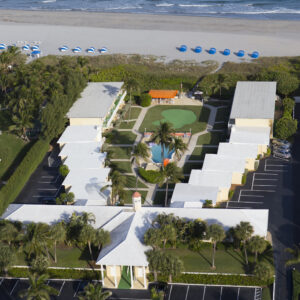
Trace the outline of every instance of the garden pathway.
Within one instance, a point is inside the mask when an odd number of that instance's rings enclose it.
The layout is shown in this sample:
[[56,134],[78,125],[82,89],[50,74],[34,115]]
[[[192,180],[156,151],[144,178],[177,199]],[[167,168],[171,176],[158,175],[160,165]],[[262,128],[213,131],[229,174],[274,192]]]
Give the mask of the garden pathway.
[[184,165],[189,159],[197,144],[198,137],[209,132],[210,131],[212,131],[215,121],[218,108],[210,105],[204,104],[204,106],[210,109],[210,113],[206,129],[203,131],[192,135],[192,136],[188,145],[188,148],[184,153],[179,161],[177,165],[182,168]]

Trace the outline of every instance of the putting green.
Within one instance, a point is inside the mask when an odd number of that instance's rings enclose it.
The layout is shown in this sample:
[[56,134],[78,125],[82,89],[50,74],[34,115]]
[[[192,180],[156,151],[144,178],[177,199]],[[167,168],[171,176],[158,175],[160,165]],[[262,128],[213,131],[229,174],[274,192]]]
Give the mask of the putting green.
[[153,125],[157,126],[162,122],[168,122],[172,124],[175,129],[178,129],[186,125],[194,123],[197,119],[196,115],[193,111],[180,109],[168,109],[161,112],[163,119],[152,122]]

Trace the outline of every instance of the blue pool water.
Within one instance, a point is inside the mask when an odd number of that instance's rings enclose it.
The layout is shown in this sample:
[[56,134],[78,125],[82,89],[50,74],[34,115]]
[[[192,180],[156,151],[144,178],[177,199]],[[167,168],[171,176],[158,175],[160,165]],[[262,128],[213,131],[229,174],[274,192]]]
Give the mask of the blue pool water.
[[[151,150],[152,156],[152,160],[156,163],[160,163],[162,162],[161,151],[161,146],[162,145],[153,143],[154,144],[149,144],[149,146]],[[164,146],[164,159],[166,158],[171,159],[174,152],[174,150],[171,150],[169,153],[169,148]]]

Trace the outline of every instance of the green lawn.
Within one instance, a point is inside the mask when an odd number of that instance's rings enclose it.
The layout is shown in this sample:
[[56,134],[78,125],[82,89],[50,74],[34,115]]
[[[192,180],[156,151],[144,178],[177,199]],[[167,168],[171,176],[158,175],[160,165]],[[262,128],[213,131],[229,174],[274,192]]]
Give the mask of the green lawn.
[[[125,193],[124,200],[125,204],[132,204],[132,196],[134,192],[135,191],[130,190],[126,190]],[[136,190],[141,194],[142,198],[142,204],[143,204],[146,198],[148,192],[146,191],[142,191]]]
[[[136,184],[136,177],[134,176],[127,176],[126,174],[126,187],[129,188],[135,188]],[[138,188],[148,188],[148,186],[147,186],[139,180],[138,181]]]
[[126,161],[113,161],[112,163],[111,161],[110,167],[115,170],[117,170],[122,173],[132,173],[131,164],[128,160],[128,162]]
[[199,147],[195,148],[190,157],[189,160],[204,160],[205,154],[208,153],[217,153],[218,148],[216,147],[212,148],[208,147]]
[[[137,107],[133,107],[131,108],[130,119],[132,120],[137,119],[141,111],[141,108]],[[127,120],[129,117],[129,110],[128,110],[125,115],[124,118],[124,120]]]
[[186,162],[183,167],[183,173],[186,174],[190,174],[192,169],[201,169],[203,164],[204,163],[202,163]]
[[129,268],[128,266],[123,266],[121,276],[120,283],[119,281],[118,289],[130,289],[131,287],[131,277],[130,273]]
[[111,132],[106,134],[106,143],[109,144],[132,144],[134,143],[137,136],[134,133],[130,132],[121,132],[114,130]]
[[110,151],[111,159],[130,159],[131,157],[132,147],[109,147],[108,149],[109,153]]
[[[208,243],[203,243],[200,247],[200,251],[192,251],[188,249],[186,245],[180,245],[178,249],[166,249],[165,251],[174,255],[178,256],[183,262],[185,271],[190,272],[209,272],[228,273],[243,274],[247,273],[244,258],[242,251],[233,249],[232,245],[226,248],[223,244],[218,244],[215,259],[216,270],[211,270],[212,249],[212,245]],[[271,264],[272,266],[272,259],[262,256],[261,259]],[[248,253],[249,255],[249,262],[253,262],[254,259],[252,254]]]
[[3,133],[0,137],[0,178],[5,181],[12,173],[14,168],[19,164],[30,147],[30,144],[27,144],[22,140],[14,135],[6,133]]
[[198,145],[217,145],[221,142],[225,142],[226,141],[226,137],[224,133],[214,132],[211,132],[204,134],[198,137],[197,144]]
[[131,129],[133,128],[136,121],[132,121],[128,122],[124,121],[120,123],[119,129]]
[[218,109],[215,121],[223,121],[228,122],[230,113],[230,108],[224,107],[225,108],[220,108]]
[[160,121],[165,121],[170,122],[176,131],[188,131],[192,130],[192,133],[203,131],[206,127],[210,112],[207,108],[199,106],[177,106],[159,105],[153,107],[149,109],[139,129],[140,132],[144,132],[146,127],[146,131],[152,131],[156,129]]

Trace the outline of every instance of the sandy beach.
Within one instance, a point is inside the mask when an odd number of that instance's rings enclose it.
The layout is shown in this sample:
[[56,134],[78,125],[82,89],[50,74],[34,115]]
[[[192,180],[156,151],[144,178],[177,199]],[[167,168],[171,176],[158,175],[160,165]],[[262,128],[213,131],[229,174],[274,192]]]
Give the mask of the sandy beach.
[[[215,60],[220,62],[229,61],[246,61],[251,59],[248,54],[255,50],[259,51],[262,56],[300,56],[300,21],[285,21],[214,18],[183,16],[106,13],[100,13],[48,11],[24,11],[2,10],[0,14],[0,43],[15,44],[20,46],[26,43],[34,44],[38,41],[41,45],[42,55],[53,54],[61,54],[57,49],[64,44],[72,48],[79,46],[83,49],[93,46],[97,49],[106,46],[110,53],[153,55],[163,57],[168,61],[174,59],[202,61],[209,60]],[[242,60],[232,53],[241,49],[245,50],[246,54]],[[231,49],[232,54],[228,58],[219,53],[226,48]],[[176,48],[185,43],[188,47],[188,52],[182,53]],[[203,52],[198,55],[191,50],[198,45],[203,47]],[[214,55],[210,55],[205,51],[214,46],[218,52]],[[70,50],[63,55],[71,54]]]

